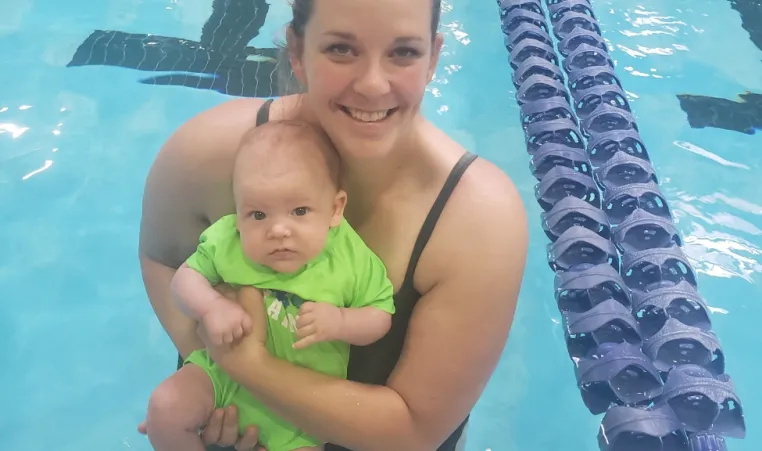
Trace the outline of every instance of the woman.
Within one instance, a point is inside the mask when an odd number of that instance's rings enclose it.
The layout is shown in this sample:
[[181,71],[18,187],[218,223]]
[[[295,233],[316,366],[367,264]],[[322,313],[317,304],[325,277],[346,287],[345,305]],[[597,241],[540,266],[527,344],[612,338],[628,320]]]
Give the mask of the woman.
[[[294,73],[307,92],[266,102],[256,99],[232,100],[191,118],[169,139],[156,158],[146,184],[140,240],[140,257],[146,289],[156,313],[181,355],[206,345],[214,359],[236,380],[277,413],[304,430],[328,442],[327,450],[454,450],[468,416],[498,362],[509,333],[524,268],[527,244],[526,218],[519,194],[503,172],[485,160],[476,158],[419,115],[420,105],[437,64],[443,37],[437,33],[441,0],[294,0],[294,17],[287,30],[288,51]],[[343,183],[348,195],[346,218],[373,250],[381,257],[395,286],[397,310],[391,332],[377,344],[352,350],[348,380],[337,380],[275,359],[265,351],[261,333],[253,333],[234,348],[213,346],[198,327],[175,307],[169,292],[170,280],[176,268],[194,251],[200,232],[215,220],[234,211],[230,184],[234,149],[243,133],[256,122],[297,117],[321,125],[338,147],[345,169]],[[239,439],[234,408],[216,412],[203,433],[206,443],[249,450],[255,446],[256,427]],[[255,317],[258,309],[239,299]]]

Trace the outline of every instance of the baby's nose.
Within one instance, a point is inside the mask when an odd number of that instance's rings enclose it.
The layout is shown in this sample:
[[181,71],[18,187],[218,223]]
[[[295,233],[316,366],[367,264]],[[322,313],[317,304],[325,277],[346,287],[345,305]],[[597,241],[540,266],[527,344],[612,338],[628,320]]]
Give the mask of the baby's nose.
[[290,230],[285,224],[281,223],[277,223],[273,225],[270,231],[271,237],[276,238],[282,238],[290,236]]

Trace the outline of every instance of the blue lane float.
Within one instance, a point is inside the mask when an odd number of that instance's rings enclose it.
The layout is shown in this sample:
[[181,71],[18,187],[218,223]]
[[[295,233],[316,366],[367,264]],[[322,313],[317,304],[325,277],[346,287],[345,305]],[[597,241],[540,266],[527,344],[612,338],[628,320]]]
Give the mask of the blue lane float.
[[698,291],[696,275],[683,250],[683,243],[658,180],[589,0],[547,0],[544,7],[539,0],[498,0],[501,21],[530,161],[530,170],[536,179],[535,198],[542,209],[541,224],[550,241],[546,257],[555,273],[555,298],[562,317],[566,344],[584,404],[592,414],[604,414],[598,434],[600,451],[719,451],[728,449],[724,437],[744,438],[745,424],[742,407],[730,378],[725,372],[725,355],[712,329],[708,308]]

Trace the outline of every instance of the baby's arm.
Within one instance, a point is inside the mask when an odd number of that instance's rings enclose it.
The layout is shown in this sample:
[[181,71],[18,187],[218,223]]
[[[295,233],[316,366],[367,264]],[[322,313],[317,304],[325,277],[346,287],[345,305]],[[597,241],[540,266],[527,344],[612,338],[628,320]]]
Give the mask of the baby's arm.
[[196,320],[200,320],[212,310],[228,304],[232,304],[232,302],[220,294],[202,274],[191,268],[184,262],[176,272],[172,280],[170,287],[172,292],[181,308],[185,314]]
[[178,270],[172,280],[171,289],[182,310],[191,317],[203,323],[211,339],[215,344],[230,343],[249,333],[252,326],[250,318],[240,305],[226,298],[213,288],[211,284],[203,275],[184,263]]
[[326,302],[305,302],[301,307],[296,321],[297,331],[296,336],[297,340],[292,347],[296,349],[303,349],[315,343],[338,340],[354,345],[361,346],[369,345],[384,336],[391,327],[391,314],[373,306],[341,308]]
[[[296,335],[297,341],[292,346],[296,349],[303,349],[315,343],[336,340],[359,346],[367,346],[379,340],[390,330],[395,309],[394,302],[394,290],[392,282],[388,279],[385,268],[381,260],[366,248],[365,258],[354,259],[348,267],[353,269],[354,278],[345,295],[343,306],[339,307],[326,302],[304,302],[300,308],[296,323],[297,331]],[[361,246],[359,255],[363,255]]]
[[[363,259],[354,263],[354,284],[350,302],[341,309],[343,319],[339,339],[356,346],[367,346],[379,340],[389,332],[392,322],[392,316],[395,312],[393,283],[388,278],[385,267],[381,259],[366,248]],[[359,255],[363,255],[362,251]]]
[[391,326],[391,314],[378,308],[371,306],[356,308],[344,308],[340,309],[342,316],[342,325],[340,329],[340,336],[336,339],[358,346],[365,346],[373,343],[383,337],[389,330]]

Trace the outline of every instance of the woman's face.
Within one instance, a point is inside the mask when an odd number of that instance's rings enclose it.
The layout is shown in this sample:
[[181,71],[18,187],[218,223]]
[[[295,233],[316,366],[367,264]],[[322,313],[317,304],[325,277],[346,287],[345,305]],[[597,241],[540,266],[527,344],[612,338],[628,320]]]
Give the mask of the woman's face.
[[442,40],[441,34],[432,43],[431,34],[432,0],[315,0],[311,16],[305,28],[304,39],[297,42],[291,35],[292,66],[297,77],[309,93],[304,99],[344,157],[361,159],[383,157],[409,136],[425,92],[425,88],[432,78],[437,62]]

